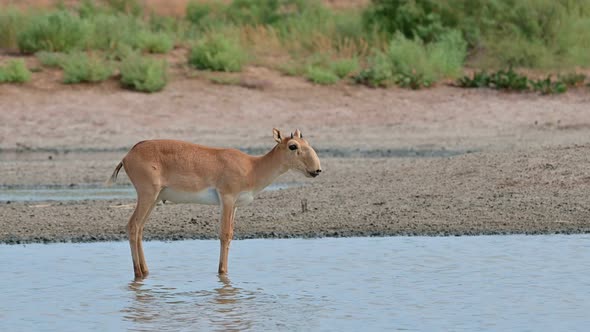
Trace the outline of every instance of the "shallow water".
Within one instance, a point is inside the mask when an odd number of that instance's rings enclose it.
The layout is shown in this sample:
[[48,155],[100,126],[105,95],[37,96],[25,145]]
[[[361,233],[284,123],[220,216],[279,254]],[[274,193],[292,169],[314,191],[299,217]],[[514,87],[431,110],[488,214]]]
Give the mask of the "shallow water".
[[[61,201],[84,200],[100,200],[123,199],[136,199],[136,194],[135,189],[131,186],[120,186],[112,187],[86,185],[82,186],[55,186],[45,187],[15,186],[7,188],[0,188],[0,201],[9,201],[13,202],[28,201]],[[274,191],[303,185],[296,183],[275,183],[265,188],[264,191]]]
[[62,244],[15,246],[0,245],[0,331],[155,330],[171,331],[232,330],[351,330],[439,330],[472,331],[481,330],[558,331],[587,330],[590,319],[590,235],[569,236],[507,236],[431,238],[426,237],[260,240],[233,241],[230,257],[230,273],[228,278],[219,278],[216,273],[218,241],[146,242],[145,249],[152,273],[144,282],[133,282],[129,250],[127,243]]

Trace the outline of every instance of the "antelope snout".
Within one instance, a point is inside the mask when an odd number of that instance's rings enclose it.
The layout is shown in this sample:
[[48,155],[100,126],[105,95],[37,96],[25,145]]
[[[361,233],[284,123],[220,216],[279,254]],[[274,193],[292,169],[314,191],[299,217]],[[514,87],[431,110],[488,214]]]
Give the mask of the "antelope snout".
[[316,170],[308,173],[313,177],[316,177],[317,176],[321,173],[321,169]]

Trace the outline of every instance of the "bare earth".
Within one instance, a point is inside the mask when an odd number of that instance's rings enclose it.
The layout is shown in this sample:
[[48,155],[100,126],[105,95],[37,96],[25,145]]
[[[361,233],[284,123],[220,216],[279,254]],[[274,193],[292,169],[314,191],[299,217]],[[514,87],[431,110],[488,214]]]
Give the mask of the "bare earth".
[[[304,183],[301,187],[263,193],[250,206],[237,210],[236,238],[271,237],[504,234],[509,233],[590,233],[590,94],[582,89],[559,96],[544,97],[532,94],[510,94],[486,90],[466,90],[443,86],[421,91],[371,89],[343,84],[333,87],[320,87],[261,68],[249,68],[244,75],[245,87],[212,85],[204,79],[177,75],[163,92],[148,95],[121,90],[114,81],[95,86],[64,86],[48,73],[23,86],[0,85],[0,191],[10,187],[45,185],[95,185],[104,182],[128,148],[141,139],[176,138],[215,146],[236,147],[260,153],[272,148],[272,126],[289,131],[299,127],[319,153],[324,171],[317,179],[303,179],[296,174],[287,174],[278,181]],[[109,201],[39,202],[30,203],[0,202],[0,243],[118,240],[126,239],[125,225],[133,209],[133,200]],[[205,206],[164,204],[157,206],[146,228],[146,239],[215,238],[218,225],[218,208]],[[308,201],[308,212],[300,210],[303,198]]]

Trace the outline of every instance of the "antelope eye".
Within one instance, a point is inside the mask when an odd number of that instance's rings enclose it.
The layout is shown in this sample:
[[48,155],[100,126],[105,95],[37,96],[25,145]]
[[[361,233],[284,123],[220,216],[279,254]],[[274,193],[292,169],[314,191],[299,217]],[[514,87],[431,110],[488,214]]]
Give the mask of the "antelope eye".
[[292,150],[296,150],[297,149],[297,145],[293,144],[291,145],[289,145],[289,149]]

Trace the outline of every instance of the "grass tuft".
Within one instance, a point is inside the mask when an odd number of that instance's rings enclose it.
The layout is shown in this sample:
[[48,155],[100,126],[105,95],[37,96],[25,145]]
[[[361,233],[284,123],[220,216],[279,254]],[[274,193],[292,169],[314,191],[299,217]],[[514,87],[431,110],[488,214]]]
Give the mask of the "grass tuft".
[[392,82],[404,87],[415,89],[430,86],[440,79],[448,77],[455,77],[461,72],[466,53],[466,44],[458,32],[452,31],[443,36],[436,42],[426,45],[419,39],[409,39],[399,33],[393,38],[385,52],[378,52],[370,62],[369,68],[365,69],[356,77],[356,81],[371,86],[386,86]]
[[64,61],[65,55],[66,54],[61,53],[42,51],[35,53],[35,55],[42,65],[46,67],[57,68],[61,68]]
[[334,73],[331,70],[320,67],[308,66],[307,70],[305,75],[308,80],[314,83],[322,85],[330,85],[334,84],[338,82],[340,78]]
[[25,64],[23,60],[11,60],[5,65],[0,67],[0,83],[24,83],[30,81],[31,77],[31,73]]
[[189,64],[198,69],[206,70],[232,72],[240,72],[247,59],[246,53],[238,41],[220,34],[216,34],[208,36],[191,49],[188,60]]
[[346,77],[355,72],[359,70],[359,63],[357,58],[351,58],[347,59],[340,59],[335,61],[330,64],[330,68],[333,73],[341,79]]
[[0,49],[14,49],[18,48],[18,34],[22,29],[26,22],[25,15],[20,11],[11,7],[6,8],[0,8]]
[[39,51],[62,52],[67,52],[81,48],[85,43],[90,31],[90,26],[78,17],[65,10],[60,10],[49,13],[32,16],[18,36],[18,45],[21,52],[28,53],[34,53]]
[[146,31],[142,33],[138,37],[139,48],[144,51],[151,53],[167,53],[173,48],[174,44],[173,39],[167,34],[162,32],[156,33]]
[[61,63],[64,72],[63,83],[69,84],[84,83],[94,83],[103,81],[109,78],[113,72],[112,66],[102,58],[96,55],[88,55],[84,53],[76,52],[64,57]]
[[531,79],[524,75],[520,74],[510,68],[507,70],[500,70],[490,73],[483,71],[476,72],[471,76],[464,76],[457,81],[458,86],[466,88],[489,88],[510,91],[534,91],[544,95],[555,94],[560,94],[566,92],[569,88],[583,85],[586,76],[582,74],[572,74],[561,76],[554,80],[550,75],[543,79]]
[[120,66],[121,76],[121,82],[123,86],[132,90],[151,93],[159,91],[163,89],[167,83],[167,63],[162,60],[157,60],[142,56],[138,54],[133,54],[124,59]]

